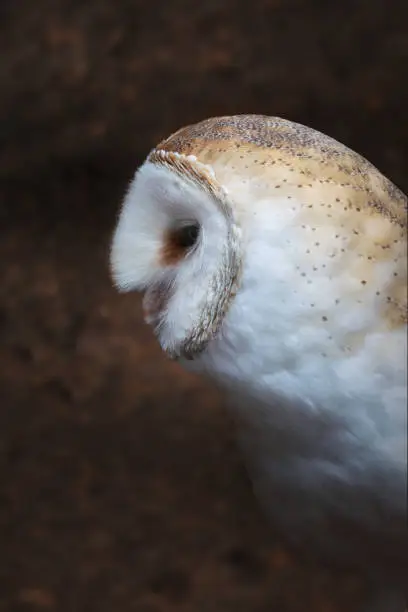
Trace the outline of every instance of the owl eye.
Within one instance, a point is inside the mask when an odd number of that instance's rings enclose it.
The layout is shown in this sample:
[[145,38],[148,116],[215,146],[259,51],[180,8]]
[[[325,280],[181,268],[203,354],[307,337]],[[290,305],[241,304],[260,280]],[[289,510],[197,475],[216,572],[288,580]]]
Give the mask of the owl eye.
[[173,234],[173,239],[175,246],[181,249],[188,249],[193,247],[197,241],[199,235],[200,227],[196,224],[192,224],[190,225],[186,225],[175,230]]
[[200,225],[193,223],[191,223],[171,229],[165,234],[163,242],[163,248],[161,252],[161,258],[163,265],[173,265],[181,261],[197,242],[200,232]]

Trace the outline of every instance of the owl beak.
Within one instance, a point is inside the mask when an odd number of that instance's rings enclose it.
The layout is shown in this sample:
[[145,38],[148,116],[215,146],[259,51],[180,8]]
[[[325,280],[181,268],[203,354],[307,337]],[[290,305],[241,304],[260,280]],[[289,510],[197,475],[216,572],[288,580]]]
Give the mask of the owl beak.
[[170,288],[167,283],[160,282],[156,283],[146,290],[143,301],[143,312],[145,321],[150,325],[157,327],[163,319],[163,315],[171,295]]

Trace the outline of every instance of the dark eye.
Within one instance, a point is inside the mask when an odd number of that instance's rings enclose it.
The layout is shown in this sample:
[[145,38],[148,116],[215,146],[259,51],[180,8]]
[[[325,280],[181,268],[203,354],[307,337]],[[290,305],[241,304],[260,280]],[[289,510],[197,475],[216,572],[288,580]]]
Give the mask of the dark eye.
[[200,227],[196,224],[192,224],[190,225],[186,225],[178,229],[174,233],[174,240],[176,244],[179,248],[186,249],[193,247],[197,241],[199,235]]
[[194,222],[177,228],[173,228],[165,234],[163,238],[162,261],[163,265],[174,265],[185,257],[196,243],[199,237],[200,231],[200,226]]

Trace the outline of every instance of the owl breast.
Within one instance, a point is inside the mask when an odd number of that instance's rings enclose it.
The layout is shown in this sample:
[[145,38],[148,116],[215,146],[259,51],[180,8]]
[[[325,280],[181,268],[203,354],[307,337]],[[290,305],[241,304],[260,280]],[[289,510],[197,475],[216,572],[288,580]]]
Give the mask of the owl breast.
[[393,271],[405,272],[396,244],[394,254],[371,269],[354,253],[346,239],[344,254],[327,235],[330,225],[303,228],[296,219],[296,212],[285,208],[278,222],[270,223],[266,206],[264,211],[258,209],[253,243],[249,237],[241,285],[218,336],[193,365],[195,371],[210,373],[228,392],[231,412],[236,421],[241,442],[257,496],[274,525],[308,545],[316,547],[317,540],[323,554],[349,561],[361,557],[363,563],[371,564],[373,555],[381,566],[391,557],[396,571],[408,562],[406,528],[407,336],[403,317],[390,317],[385,296],[392,292]]

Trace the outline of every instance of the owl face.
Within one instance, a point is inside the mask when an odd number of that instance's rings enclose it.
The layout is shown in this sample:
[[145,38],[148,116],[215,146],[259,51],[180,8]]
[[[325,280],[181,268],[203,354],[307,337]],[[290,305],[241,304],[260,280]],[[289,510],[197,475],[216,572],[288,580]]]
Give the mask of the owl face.
[[200,353],[217,333],[239,282],[242,254],[240,239],[241,234],[225,191],[215,180],[209,168],[194,158],[160,151],[151,155],[137,172],[126,195],[112,244],[111,261],[113,274],[117,287],[123,291],[135,290],[144,292],[143,306],[146,322],[152,326],[164,351],[172,358],[183,357],[190,359]]
[[[307,371],[312,361],[321,372],[321,360],[341,358],[360,349],[368,330],[382,332],[406,325],[406,197],[362,157],[332,139],[309,128],[280,119],[252,115],[210,119],[178,131],[156,147],[136,173],[125,198],[112,242],[111,265],[116,286],[123,291],[143,291],[145,319],[153,328],[164,351],[171,357],[211,362],[211,355],[218,354],[217,365],[208,366],[220,371],[224,366],[223,351],[228,344],[228,354],[249,356],[235,378],[252,375],[257,359],[274,369],[299,366],[301,355]],[[236,358],[237,368],[245,361]]]

